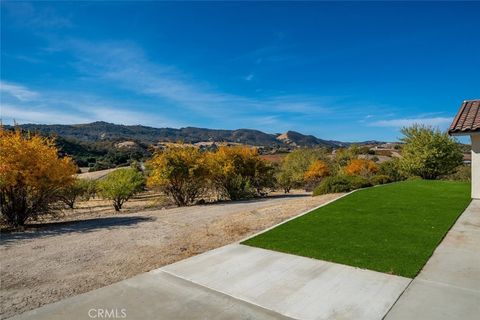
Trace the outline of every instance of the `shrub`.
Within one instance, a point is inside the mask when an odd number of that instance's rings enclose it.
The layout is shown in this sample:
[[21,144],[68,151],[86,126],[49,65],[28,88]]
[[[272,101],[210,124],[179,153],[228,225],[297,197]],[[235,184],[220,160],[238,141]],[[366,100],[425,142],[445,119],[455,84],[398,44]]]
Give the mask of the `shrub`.
[[384,184],[392,182],[392,181],[389,176],[385,175],[374,175],[370,180],[373,185],[377,185]]
[[144,178],[142,174],[133,168],[122,168],[109,173],[105,178],[98,183],[98,191],[102,197],[112,200],[115,211],[120,211],[124,202],[128,201],[132,196],[141,191],[144,185]]
[[248,177],[244,177],[240,175],[232,175],[232,177],[225,180],[221,186],[220,192],[227,198],[231,200],[249,199],[253,198],[257,195],[254,189],[251,185]]
[[349,162],[349,163],[345,168],[345,173],[348,175],[359,175],[365,177],[369,177],[378,172],[378,165],[374,162],[370,160],[362,159],[354,159]]
[[206,155],[193,147],[171,147],[161,153],[155,155],[148,164],[150,171],[150,175],[148,179],[149,186],[158,187],[170,197],[171,197],[177,206],[185,206],[194,203],[206,190],[210,172],[207,163]]
[[60,191],[60,198],[69,208],[73,209],[77,200],[80,198],[87,200],[90,198],[92,190],[92,181],[83,179],[77,179],[71,185],[64,188]]
[[399,159],[397,158],[393,158],[392,160],[386,161],[380,164],[378,174],[388,176],[391,181],[400,181],[405,179],[406,178],[402,173],[400,169],[399,163]]
[[273,167],[265,161],[260,158],[256,149],[245,147],[220,147],[217,152],[208,154],[208,159],[210,174],[213,184],[220,196],[232,200],[236,200],[254,197],[263,195],[266,188],[273,187],[274,183],[274,175]]
[[283,189],[284,193],[289,193],[292,188],[295,184],[293,180],[292,175],[288,172],[284,170],[278,170],[275,177],[276,177],[276,181],[278,186]]
[[452,174],[441,177],[445,180],[451,180],[466,181],[470,181],[471,179],[471,166],[467,165],[459,165]]
[[403,128],[402,132],[404,136],[401,140],[404,142],[402,156],[400,163],[401,170],[407,175],[419,176],[425,179],[435,179],[443,175],[447,175],[453,172],[456,167],[462,164],[463,157],[461,149],[458,143],[446,133],[430,127],[418,125],[414,125],[407,128]]
[[277,174],[277,178],[280,185],[285,191],[295,187],[304,187],[305,183],[305,174],[313,163],[318,160],[327,161],[327,155],[326,151],[322,149],[302,148],[303,149],[298,149],[288,154],[283,160],[278,173]]
[[335,176],[326,177],[314,190],[313,194],[314,196],[319,195],[330,193],[347,192],[356,189],[371,186],[371,184],[368,179],[360,176],[337,175]]
[[337,166],[337,171],[341,168],[347,166],[350,161],[357,158],[360,153],[360,148],[356,145],[354,144],[349,147],[336,150],[335,155],[335,163]]
[[351,189],[356,189],[368,187],[372,186],[371,182],[367,179],[365,177],[359,176],[349,176],[349,178],[351,182],[353,188]]
[[411,181],[420,180],[424,179],[422,177],[418,176],[411,175],[413,176],[409,176],[406,180]]
[[54,212],[58,208],[54,205],[59,199],[59,191],[73,183],[76,167],[69,157],[59,158],[57,149],[54,140],[36,135],[22,133],[19,129],[15,130],[4,130],[0,125],[0,210],[3,218],[12,226],[22,226],[30,218],[35,218],[40,215]]
[[86,201],[92,198],[95,198],[97,193],[98,188],[98,184],[96,180],[85,180],[87,183],[87,189],[84,194],[83,193],[82,199]]

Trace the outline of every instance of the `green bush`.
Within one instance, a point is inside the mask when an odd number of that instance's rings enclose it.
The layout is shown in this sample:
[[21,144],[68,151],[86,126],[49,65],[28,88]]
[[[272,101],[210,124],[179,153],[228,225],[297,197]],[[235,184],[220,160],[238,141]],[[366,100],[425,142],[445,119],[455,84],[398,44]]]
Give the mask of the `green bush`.
[[98,182],[95,180],[87,180],[88,182],[87,190],[86,191],[82,198],[83,200],[87,201],[91,199],[96,197],[98,186]]
[[257,195],[255,188],[252,187],[250,181],[247,177],[243,177],[240,175],[235,175],[224,184],[227,191],[228,189],[228,194],[229,198],[234,200],[249,199],[253,198]]
[[398,158],[394,158],[391,160],[383,162],[379,165],[379,169],[378,174],[388,176],[391,182],[405,180],[405,177],[401,172]]
[[367,179],[363,177],[359,176],[354,176],[350,177],[353,188],[354,189],[363,188],[372,186],[371,182]]
[[420,180],[424,179],[420,176],[414,175],[410,176],[405,180],[410,181]]
[[81,199],[88,200],[91,196],[92,181],[81,179],[76,178],[73,184],[65,187],[61,189],[59,194],[61,201],[65,203],[70,209],[73,209],[77,200],[81,198]]
[[454,173],[442,177],[443,180],[449,180],[466,181],[470,181],[471,179],[471,166],[467,165],[461,165],[456,168]]
[[425,179],[436,179],[442,176],[452,174],[457,166],[462,165],[463,153],[457,141],[446,133],[430,127],[418,125],[413,126],[401,129],[404,136],[401,140],[404,144],[402,154],[402,158],[399,163],[401,171],[410,176],[419,176]]
[[367,179],[359,176],[351,175],[350,176],[344,175],[333,176],[327,177],[314,189],[313,194],[314,196],[319,195],[330,193],[346,192],[360,188],[371,186],[371,182]]
[[376,175],[371,178],[371,182],[373,185],[377,185],[384,184],[392,182],[392,181],[389,176],[385,175]]
[[142,174],[133,168],[123,168],[114,171],[108,174],[105,179],[101,180],[98,184],[98,190],[101,196],[105,198],[113,201],[113,205],[116,211],[120,211],[124,202],[128,201],[132,196],[141,191],[145,183],[145,180]]

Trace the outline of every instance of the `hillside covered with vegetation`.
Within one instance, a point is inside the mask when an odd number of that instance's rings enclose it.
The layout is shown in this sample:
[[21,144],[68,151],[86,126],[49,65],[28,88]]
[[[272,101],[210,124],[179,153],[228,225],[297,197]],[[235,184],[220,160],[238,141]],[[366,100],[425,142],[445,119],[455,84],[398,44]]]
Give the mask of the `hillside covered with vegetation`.
[[[195,143],[205,141],[226,142],[239,143],[247,145],[262,146],[283,146],[293,143],[300,146],[311,146],[334,147],[344,146],[345,143],[335,141],[323,140],[310,135],[304,135],[300,133],[291,131],[284,134],[271,134],[256,130],[250,129],[224,130],[188,127],[176,129],[177,128],[159,128],[137,125],[128,126],[99,121],[94,123],[71,125],[53,125],[27,124],[19,125],[20,128],[45,135],[55,135],[75,140],[92,142],[108,140],[112,141],[129,140],[133,140],[148,144],[153,144],[160,141],[165,142],[176,142]],[[277,138],[284,135],[285,139]]]

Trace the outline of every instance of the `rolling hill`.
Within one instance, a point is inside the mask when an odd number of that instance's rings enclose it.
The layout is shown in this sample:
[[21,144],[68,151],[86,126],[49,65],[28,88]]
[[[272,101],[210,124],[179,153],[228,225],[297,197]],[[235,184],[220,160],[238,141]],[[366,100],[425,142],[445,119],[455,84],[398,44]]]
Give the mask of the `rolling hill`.
[[103,122],[92,122],[94,123],[71,125],[56,125],[24,124],[19,126],[23,129],[34,132],[38,132],[43,135],[53,135],[85,142],[112,141],[134,140],[146,144],[154,144],[158,142],[175,142],[182,141],[188,143],[194,143],[203,141],[230,142],[259,146],[295,146],[299,147],[306,146],[313,146],[335,148],[344,146],[349,144],[340,142],[320,139],[311,135],[306,135],[293,131],[289,131],[283,134],[269,134],[258,130],[248,129],[224,130],[188,127],[176,129],[177,128],[159,128],[137,125],[129,126]]

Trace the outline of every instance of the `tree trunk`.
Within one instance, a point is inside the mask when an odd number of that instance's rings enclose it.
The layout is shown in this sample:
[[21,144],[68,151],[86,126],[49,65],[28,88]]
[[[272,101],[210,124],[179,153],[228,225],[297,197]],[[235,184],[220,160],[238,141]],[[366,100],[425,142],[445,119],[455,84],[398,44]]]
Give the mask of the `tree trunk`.
[[123,202],[122,199],[114,199],[113,204],[115,211],[117,211],[117,212],[121,210]]

